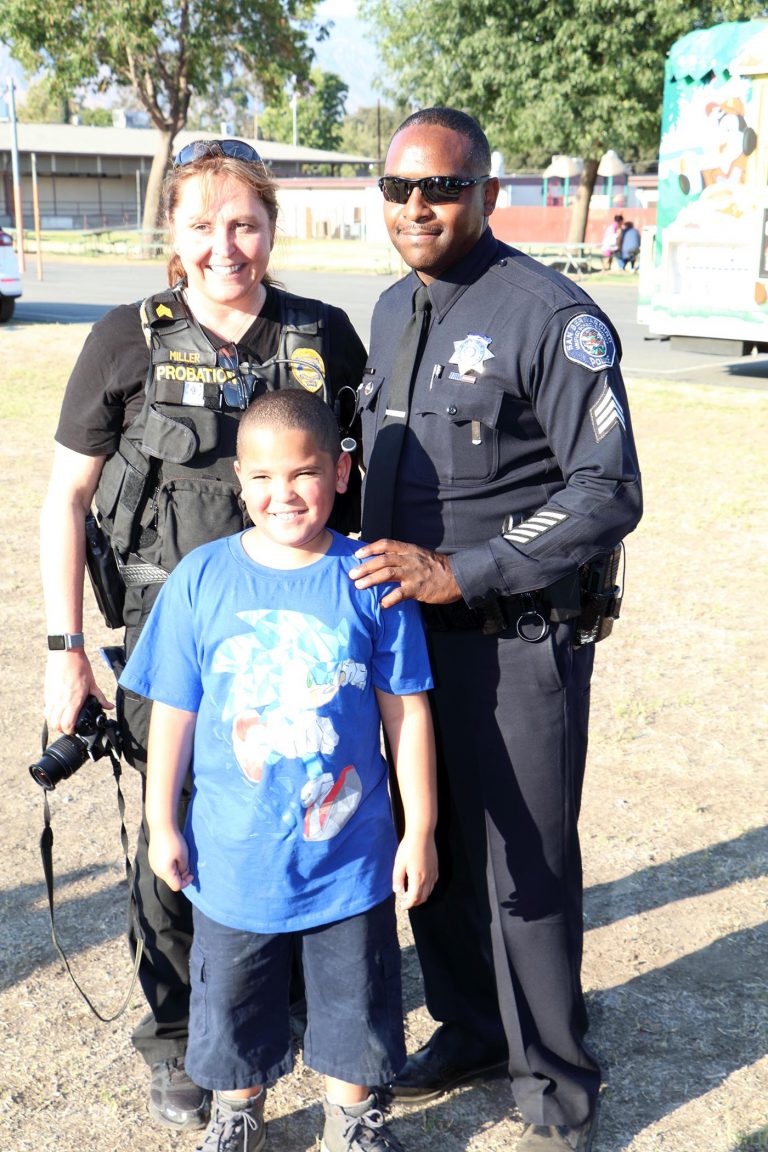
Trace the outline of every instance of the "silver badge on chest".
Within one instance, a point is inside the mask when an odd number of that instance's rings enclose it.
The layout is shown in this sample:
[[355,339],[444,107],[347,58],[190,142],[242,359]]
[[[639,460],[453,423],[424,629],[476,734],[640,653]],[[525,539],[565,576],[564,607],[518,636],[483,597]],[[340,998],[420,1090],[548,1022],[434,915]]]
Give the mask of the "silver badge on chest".
[[464,376],[469,372],[482,373],[484,362],[495,357],[493,353],[488,348],[493,339],[479,334],[468,334],[462,341],[454,341],[454,353],[448,363],[456,363],[460,375]]

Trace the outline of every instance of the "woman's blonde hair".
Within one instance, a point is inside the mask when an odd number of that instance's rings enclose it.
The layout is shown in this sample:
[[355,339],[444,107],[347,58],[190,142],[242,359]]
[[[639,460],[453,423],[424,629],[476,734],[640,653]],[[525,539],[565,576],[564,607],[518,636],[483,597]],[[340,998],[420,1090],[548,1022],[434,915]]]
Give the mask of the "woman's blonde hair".
[[[209,154],[172,169],[165,178],[162,193],[162,207],[169,231],[173,232],[173,222],[183,184],[190,179],[197,179],[201,184],[204,201],[210,195],[214,181],[221,176],[237,180],[245,186],[261,200],[266,210],[271,227],[275,229],[279,210],[277,200],[277,185],[268,175],[262,163],[241,160],[222,155]],[[178,255],[174,251],[169,258],[167,269],[168,282],[171,287],[185,278],[185,271]],[[274,282],[267,272],[262,279],[266,285]]]

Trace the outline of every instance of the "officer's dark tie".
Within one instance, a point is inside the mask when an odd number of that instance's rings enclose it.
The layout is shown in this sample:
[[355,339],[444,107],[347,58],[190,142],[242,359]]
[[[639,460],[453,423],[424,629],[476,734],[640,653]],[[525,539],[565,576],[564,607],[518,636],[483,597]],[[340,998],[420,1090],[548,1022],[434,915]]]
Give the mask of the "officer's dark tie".
[[402,333],[386,401],[386,412],[377,434],[365,479],[361,537],[368,542],[392,536],[394,495],[399,463],[408,420],[412,383],[420,358],[429,323],[431,305],[426,284],[420,284],[413,296],[413,312]]

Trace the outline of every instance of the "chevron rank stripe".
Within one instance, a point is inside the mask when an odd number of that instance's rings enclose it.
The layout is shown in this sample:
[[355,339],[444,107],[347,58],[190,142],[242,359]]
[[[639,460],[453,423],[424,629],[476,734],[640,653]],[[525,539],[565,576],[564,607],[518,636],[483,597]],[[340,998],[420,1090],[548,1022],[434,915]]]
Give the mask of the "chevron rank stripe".
[[607,383],[599,400],[590,410],[590,414],[596,438],[599,443],[617,424],[626,432],[626,419],[621,405]]
[[503,533],[506,540],[518,544],[528,544],[537,539],[550,530],[569,518],[567,514],[546,508],[534,513],[531,517]]

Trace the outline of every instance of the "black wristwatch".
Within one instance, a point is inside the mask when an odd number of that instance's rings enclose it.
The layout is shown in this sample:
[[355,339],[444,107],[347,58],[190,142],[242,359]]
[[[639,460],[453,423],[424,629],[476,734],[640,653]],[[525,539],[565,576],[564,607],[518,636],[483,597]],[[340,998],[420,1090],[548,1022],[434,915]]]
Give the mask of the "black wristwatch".
[[68,651],[84,647],[84,636],[82,632],[72,634],[62,634],[48,635],[47,640],[48,649],[52,651]]

